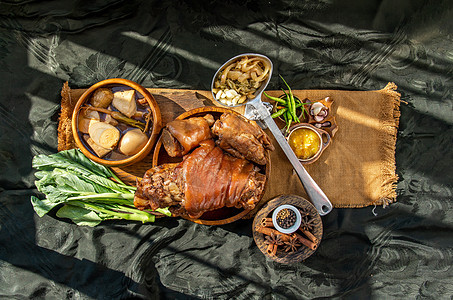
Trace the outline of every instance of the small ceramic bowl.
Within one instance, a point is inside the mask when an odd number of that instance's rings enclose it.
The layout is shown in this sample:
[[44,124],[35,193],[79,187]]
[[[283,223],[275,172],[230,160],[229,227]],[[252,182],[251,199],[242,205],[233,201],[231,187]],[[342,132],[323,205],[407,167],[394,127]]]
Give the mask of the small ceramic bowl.
[[[279,232],[287,234],[293,233],[299,229],[301,222],[301,215],[299,210],[295,207],[292,205],[287,204],[279,206],[275,209],[272,215],[272,221],[274,226]],[[279,226],[279,223],[277,219],[278,214],[285,209],[286,209],[290,210],[294,212],[296,216],[296,219],[293,225],[287,228],[282,228],[284,227]]]
[[[157,103],[152,95],[142,86],[132,81],[119,78],[113,78],[98,82],[86,90],[79,99],[75,106],[72,117],[72,129],[74,138],[77,145],[85,156],[96,162],[109,167],[131,165],[145,158],[153,148],[157,140],[158,135],[162,127],[161,114]],[[152,113],[152,127],[148,132],[148,139],[142,148],[135,155],[119,155],[113,158],[102,158],[98,156],[88,144],[83,134],[79,129],[79,117],[82,107],[90,100],[92,93],[100,88],[107,88],[121,90],[134,89],[136,92],[136,97],[145,99]]]
[[290,145],[294,150],[294,146],[292,142],[292,137],[296,134],[302,130],[310,130],[310,132],[314,133],[318,139],[319,145],[313,155],[307,158],[303,158],[297,155],[299,160],[302,164],[310,164],[316,161],[320,157],[322,153],[329,145],[331,141],[331,137],[327,132],[308,123],[300,123],[293,126],[289,129],[289,132],[286,137]]

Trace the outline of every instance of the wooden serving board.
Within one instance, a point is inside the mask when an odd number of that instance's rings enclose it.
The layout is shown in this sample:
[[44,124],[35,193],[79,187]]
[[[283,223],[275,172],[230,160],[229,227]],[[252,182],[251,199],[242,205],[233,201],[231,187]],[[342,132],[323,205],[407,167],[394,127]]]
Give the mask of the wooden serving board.
[[[180,115],[187,111],[207,106],[211,106],[224,107],[214,101],[210,91],[177,89],[158,89],[148,88],[147,90],[152,94],[158,104],[161,111],[162,122],[162,126],[175,119]],[[250,211],[244,218],[251,218],[270,199],[282,194],[289,193],[297,194],[306,197],[303,187],[293,170],[291,165],[280,148],[276,146],[276,150],[270,153],[270,158],[272,170],[269,176],[265,191],[261,201],[257,205],[254,210]],[[61,91],[62,99],[62,104],[58,134],[59,146],[60,151],[76,147],[72,137],[71,122],[72,111],[76,102],[86,89],[70,89],[66,83]],[[154,149],[141,161],[131,165],[111,168],[125,184],[136,185],[136,180],[140,180],[148,169],[152,168]],[[281,91],[276,90],[274,91],[266,91],[267,94],[277,97],[281,95]],[[241,114],[244,114],[244,107],[234,107],[233,110]],[[278,145],[271,133],[267,130],[265,130],[271,139],[274,145]],[[279,128],[284,126],[283,122],[276,119],[275,120]],[[297,95],[301,91],[292,91]]]
[[[371,91],[309,90],[292,90],[297,98],[317,101],[329,97],[335,101],[331,108],[339,128],[331,144],[316,162],[305,166],[307,171],[328,197],[335,208],[365,207],[371,205],[388,205],[396,200],[396,184],[398,177],[395,172],[395,148],[400,112],[400,95],[395,84],[389,83],[384,89]],[[309,199],[297,175],[280,147],[276,147],[270,154],[272,168],[268,184],[262,200],[248,216],[253,216],[259,208],[271,199],[284,194],[293,194]],[[163,125],[174,119],[185,111],[206,106],[221,106],[214,104],[211,91],[171,89],[148,89],[158,103],[161,111]],[[62,112],[58,129],[59,150],[75,148],[72,138],[71,122],[70,117],[75,103],[85,90],[81,89],[71,90],[66,83],[62,90]],[[152,167],[152,152],[142,162],[128,167],[115,169],[126,182],[134,184],[136,178],[141,177],[147,169]],[[278,90],[270,90],[265,93],[278,98],[282,92]],[[280,120],[274,119],[279,127],[285,126]],[[270,133],[273,144],[278,144]]]

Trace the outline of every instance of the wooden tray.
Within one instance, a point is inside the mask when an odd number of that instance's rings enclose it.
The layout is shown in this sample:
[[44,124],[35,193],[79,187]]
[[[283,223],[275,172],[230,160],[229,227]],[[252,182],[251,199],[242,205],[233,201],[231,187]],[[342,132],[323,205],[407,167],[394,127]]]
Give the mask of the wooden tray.
[[[196,223],[207,225],[224,225],[233,222],[242,218],[249,213],[252,209],[241,209],[224,207],[216,210],[207,212],[197,219],[187,217],[187,219]],[[228,108],[211,106],[204,107],[198,108],[186,112],[178,116],[176,119],[186,119],[192,117],[201,117],[209,113],[213,116],[215,120],[219,119],[222,114],[228,112],[240,115],[239,113]],[[165,150],[162,144],[162,138],[160,137],[157,142],[154,150],[152,163],[153,167],[166,163],[172,163],[179,162],[183,159],[179,157],[170,157]],[[264,194],[270,175],[270,168],[271,170],[269,152],[266,151],[268,163],[266,166],[259,166],[261,173],[266,175],[266,183],[264,187],[263,192],[260,197],[260,201]]]
[[[212,95],[210,91],[197,90],[146,88],[153,96],[160,107],[162,120],[162,127],[184,113],[193,109],[209,106],[224,107],[212,100]],[[304,190],[298,179],[293,176],[291,164],[285,159],[282,151],[277,146],[275,151],[269,153],[273,165],[280,166],[270,176],[266,186],[266,190],[262,199],[255,208],[243,217],[248,219],[253,218],[257,211],[268,201],[274,197],[286,193],[301,194],[305,196]],[[72,111],[75,104],[86,89],[71,89],[67,83],[64,83],[61,93],[62,98],[61,105],[61,111],[58,132],[58,147],[59,151],[69,149],[76,147],[72,137],[71,124]],[[141,161],[132,165],[119,167],[112,167],[112,169],[118,176],[122,180],[127,184],[136,185],[136,181],[141,179],[146,171],[152,167],[153,163],[153,153],[151,153]],[[243,105],[242,107],[235,107],[231,109],[241,114],[245,113]],[[280,95],[281,91],[267,91],[268,94],[276,97]],[[275,139],[267,129],[266,131],[275,145],[277,145]],[[285,177],[285,187],[283,190],[280,180]],[[293,91],[301,98],[306,97],[298,95],[304,91]],[[322,98],[321,96],[317,96],[309,98]]]

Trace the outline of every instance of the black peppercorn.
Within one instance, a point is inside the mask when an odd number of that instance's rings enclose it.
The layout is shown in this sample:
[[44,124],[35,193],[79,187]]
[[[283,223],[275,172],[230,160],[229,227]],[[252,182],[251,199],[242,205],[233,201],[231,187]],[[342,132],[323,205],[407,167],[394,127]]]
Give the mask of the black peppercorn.
[[295,224],[296,220],[296,215],[294,211],[286,208],[281,210],[277,213],[276,218],[277,223],[281,228],[285,229],[289,228]]

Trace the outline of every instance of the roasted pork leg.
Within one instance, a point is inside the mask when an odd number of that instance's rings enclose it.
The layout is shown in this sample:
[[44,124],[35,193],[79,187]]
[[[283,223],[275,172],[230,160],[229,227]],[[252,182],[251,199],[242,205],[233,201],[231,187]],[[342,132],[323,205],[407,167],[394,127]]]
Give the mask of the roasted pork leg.
[[254,162],[260,165],[264,165],[267,163],[266,154],[266,149],[273,151],[274,148],[268,135],[253,121],[251,121],[242,116],[230,113],[224,113],[214,124],[211,129],[213,134],[218,137],[217,144],[227,152],[237,157],[241,157]]
[[187,216],[198,219],[203,213],[224,207],[253,208],[263,192],[266,180],[266,175],[259,173],[256,166],[244,159],[233,157],[215,145],[214,140],[201,141],[200,146],[184,157],[182,162],[177,164],[167,164],[153,168],[147,171],[141,181],[137,183],[137,189],[134,200],[134,205],[140,209],[152,209],[169,207],[174,215]]

